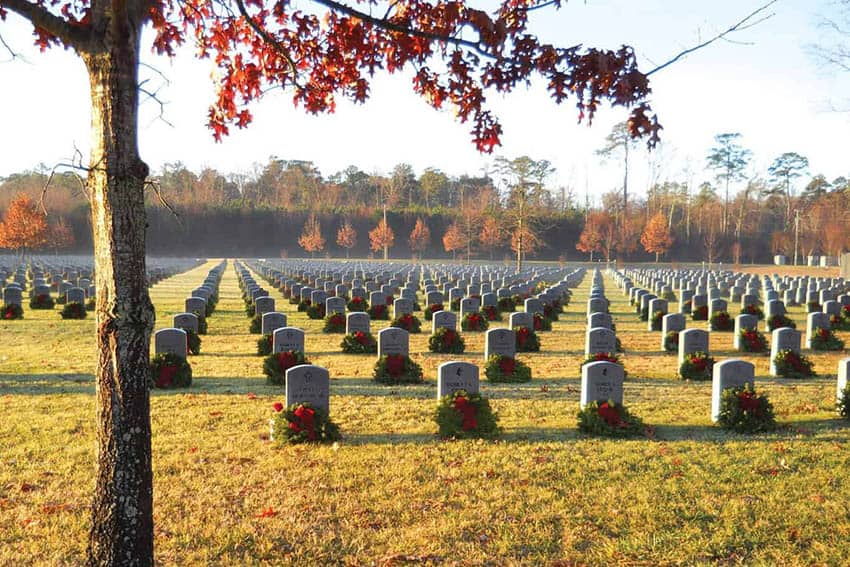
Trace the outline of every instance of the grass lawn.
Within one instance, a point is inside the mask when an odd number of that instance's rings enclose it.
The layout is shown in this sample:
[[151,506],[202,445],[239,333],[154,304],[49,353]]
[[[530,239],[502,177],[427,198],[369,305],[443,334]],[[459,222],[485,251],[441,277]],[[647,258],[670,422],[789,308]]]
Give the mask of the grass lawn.
[[[289,324],[307,330],[307,359],[331,370],[331,413],[345,439],[334,446],[278,448],[267,440],[273,402],[283,401],[283,388],[267,385],[230,261],[199,357],[191,357],[195,380],[191,390],[152,392],[156,557],[162,565],[352,564],[575,565],[773,564],[778,565],[846,564],[850,532],[850,448],[847,425],[834,412],[835,374],[840,354],[811,354],[820,377],[805,381],[771,380],[766,356],[745,356],[756,364],[757,387],[769,395],[782,426],[777,433],[748,437],[723,433],[709,422],[711,384],[677,381],[675,357],[660,352],[660,334],[648,332],[611,279],[605,280],[628,372],[624,402],[655,429],[655,437],[624,441],[591,439],[576,431],[589,276],[550,333],[541,333],[542,353],[519,356],[533,368],[534,381],[523,385],[481,385],[505,427],[500,441],[441,441],[435,436],[436,367],[450,358],[483,364],[483,335],[466,333],[466,355],[432,355],[426,351],[430,324],[418,313],[426,332],[411,337],[411,353],[425,370],[426,385],[392,388],[370,381],[374,356],[342,355],[339,335],[321,334],[322,321],[310,321],[276,292],[277,308],[288,313]],[[32,311],[25,306],[25,320],[0,324],[0,565],[78,565],[84,557],[94,476],[94,321],[60,320],[58,311]],[[153,286],[159,328],[166,327],[215,261]],[[717,361],[732,355],[732,333],[712,333],[711,350]],[[789,315],[805,330],[805,313],[794,307]],[[373,321],[373,333],[388,324]]]

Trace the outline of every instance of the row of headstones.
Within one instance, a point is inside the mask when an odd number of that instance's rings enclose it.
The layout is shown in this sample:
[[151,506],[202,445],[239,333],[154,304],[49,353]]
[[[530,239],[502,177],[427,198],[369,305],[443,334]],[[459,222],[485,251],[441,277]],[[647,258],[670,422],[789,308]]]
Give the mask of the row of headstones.
[[171,327],[158,330],[154,336],[154,354],[173,354],[184,359],[188,357],[188,330],[198,334],[201,328],[205,327],[207,302],[211,296],[217,295],[220,281],[226,266],[225,260],[209,271],[202,285],[191,291],[191,296],[184,301],[185,312],[174,314]]
[[597,268],[593,273],[587,307],[587,322],[585,336],[585,355],[601,353],[615,353],[617,340],[614,328],[614,321],[609,312],[610,302],[605,294],[604,280],[601,272]]
[[[613,273],[619,284],[628,295],[633,287],[646,286],[648,292],[666,299],[673,297],[675,289],[679,298],[679,312],[687,313],[706,305],[710,311],[721,310],[721,304],[711,305],[715,300],[725,298],[732,302],[740,302],[742,307],[779,300],[790,306],[804,304],[814,309],[838,298],[848,288],[844,278],[809,278],[803,275],[797,279],[780,279],[778,275],[771,278],[765,276],[762,281],[756,275],[723,273],[717,274],[710,273],[669,270],[654,271],[650,270],[628,270]],[[763,301],[759,296],[763,289]]]
[[[330,414],[330,374],[328,369],[305,363],[291,368],[286,371],[285,392],[287,406],[306,402]],[[585,364],[582,368],[580,402],[581,409],[592,402],[612,401],[618,404],[624,404],[624,389],[625,373],[622,365],[602,361]],[[710,415],[713,422],[719,419],[722,394],[725,389],[747,386],[755,389],[755,368],[752,363],[738,359],[727,359],[716,364],[713,369]],[[437,400],[461,390],[471,394],[480,393],[480,371],[478,366],[468,362],[450,361],[440,364],[437,373]],[[837,399],[841,398],[850,374],[850,357],[839,362],[837,386]]]
[[[487,331],[485,337],[484,360],[493,355],[507,356],[512,358],[516,356],[516,335],[514,329],[502,328],[495,328]],[[389,327],[377,332],[377,341],[378,345],[377,358],[387,355],[399,355],[406,356],[410,355],[408,331],[395,327]],[[301,329],[294,327],[282,326],[271,331],[272,339],[272,352],[276,354],[281,352],[294,351],[305,353],[305,332]],[[347,332],[352,333],[358,331],[369,332],[368,322],[368,315],[355,313],[350,313],[347,322]]]
[[[560,299],[567,293],[570,285],[576,285],[583,271],[577,270],[558,285],[552,287],[536,297],[526,299],[524,303],[525,314],[517,313],[512,314],[511,328],[522,326],[533,328],[533,314],[544,314],[544,306]],[[393,285],[399,281],[389,280],[393,283],[382,285],[382,290],[371,292],[369,299],[370,304],[384,304],[392,300],[395,316],[413,313],[416,299],[415,283],[409,282],[401,291],[402,297],[396,298],[392,295],[396,290]],[[290,293],[299,293],[301,301],[309,301],[313,305],[324,303],[326,316],[336,313],[345,314],[347,305],[345,297],[335,295],[327,298],[327,291],[303,287],[288,280],[283,285],[289,285]],[[260,317],[275,311],[274,299],[264,296],[267,292],[255,284],[247,268],[243,267],[237,271],[238,276],[245,284],[255,306],[255,311]],[[460,300],[459,311],[461,318],[468,313],[475,313],[488,306],[497,306],[499,297],[493,293],[486,293],[480,297],[465,297]],[[430,288],[435,284],[429,280],[425,280],[426,305],[444,305],[442,292]],[[442,314],[436,317],[436,328],[447,326],[448,315]],[[343,284],[335,284],[333,294],[348,293],[348,288]],[[364,288],[352,288],[352,297],[362,292]],[[334,285],[334,281],[324,282],[328,288]],[[270,327],[263,325],[264,332]],[[316,283],[322,284],[321,280],[317,278]],[[279,315],[275,315],[274,319],[280,320]]]
[[[93,279],[93,272],[78,268],[62,267],[61,279],[54,279],[53,275],[42,265],[34,265],[28,266],[21,265],[16,269],[12,282],[3,287],[3,305],[10,305],[15,304],[23,307],[24,291],[28,289],[30,298],[42,295],[50,296],[55,286],[59,294],[64,298],[66,303],[76,303],[85,304],[87,300],[94,297],[96,288]],[[147,272],[149,281],[157,281],[190,267],[187,262],[178,264],[174,265],[172,269],[160,268],[153,268]],[[8,274],[0,273],[0,282],[5,282]]]
[[[422,276],[419,271],[372,274],[373,279],[365,279],[365,272],[331,272],[325,269],[314,272],[303,270],[282,271],[266,266],[254,267],[286,296],[321,305],[328,296],[347,297],[359,297],[373,304],[385,302],[387,297],[400,293],[401,297],[415,301],[420,278],[426,295],[426,305],[442,304],[446,296],[450,302],[466,297],[480,296],[482,302],[479,306],[497,306],[499,299],[530,293],[542,278],[537,274],[527,279],[515,277],[511,280],[503,277],[500,288],[494,290],[489,281],[483,281],[481,276],[471,276],[470,280],[452,279],[445,273],[439,276]],[[581,278],[582,270],[578,269],[566,273],[561,282],[567,287],[576,285]]]

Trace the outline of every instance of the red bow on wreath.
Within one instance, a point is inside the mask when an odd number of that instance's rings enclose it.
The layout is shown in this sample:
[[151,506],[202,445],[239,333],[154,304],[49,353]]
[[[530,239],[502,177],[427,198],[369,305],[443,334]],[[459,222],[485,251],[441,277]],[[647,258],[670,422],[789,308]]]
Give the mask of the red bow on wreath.
[[388,372],[390,376],[394,377],[398,377],[402,375],[404,371],[405,362],[403,356],[399,355],[388,355],[386,363],[386,367]]
[[159,374],[155,385],[160,388],[166,388],[172,386],[179,367],[176,365],[166,365],[161,367],[160,366]]
[[499,362],[500,371],[505,375],[512,375],[514,372],[516,363],[514,359],[510,357],[502,357]]
[[476,409],[474,405],[470,403],[467,397],[459,396],[454,399],[454,409],[462,415],[462,429],[465,431],[475,430],[477,426],[476,415]]

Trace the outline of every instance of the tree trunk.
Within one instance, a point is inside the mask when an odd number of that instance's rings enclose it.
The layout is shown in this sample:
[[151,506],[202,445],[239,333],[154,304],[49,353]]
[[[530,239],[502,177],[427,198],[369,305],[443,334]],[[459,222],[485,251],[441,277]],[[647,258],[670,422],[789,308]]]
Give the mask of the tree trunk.
[[137,143],[138,76],[140,24],[127,14],[109,14],[110,33],[91,51],[82,54],[89,73],[92,100],[91,161],[87,184],[91,200],[96,279],[97,366],[96,371],[96,419],[97,469],[87,561],[91,565],[151,565],[153,561],[153,538],[150,403],[148,384],[150,335],[156,318],[147,290],[145,256],[146,221],[143,194],[148,167],[139,157]]

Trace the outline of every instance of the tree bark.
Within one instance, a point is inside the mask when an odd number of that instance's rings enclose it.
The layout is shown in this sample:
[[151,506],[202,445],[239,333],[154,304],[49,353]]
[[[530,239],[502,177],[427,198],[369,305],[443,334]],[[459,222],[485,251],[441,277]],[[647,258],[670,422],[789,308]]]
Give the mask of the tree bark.
[[109,30],[98,44],[82,54],[89,74],[92,101],[91,160],[87,183],[91,199],[96,281],[97,366],[96,370],[97,436],[97,469],[87,561],[88,565],[153,565],[153,537],[150,402],[148,381],[150,336],[156,317],[147,290],[145,256],[146,221],[143,194],[148,167],[139,157],[137,139],[139,40],[141,26],[131,14],[109,13],[103,16]]

